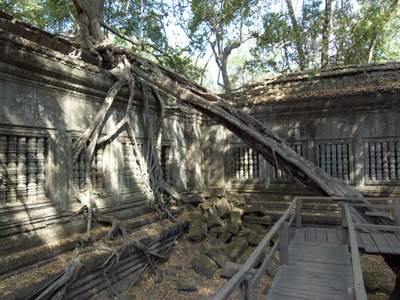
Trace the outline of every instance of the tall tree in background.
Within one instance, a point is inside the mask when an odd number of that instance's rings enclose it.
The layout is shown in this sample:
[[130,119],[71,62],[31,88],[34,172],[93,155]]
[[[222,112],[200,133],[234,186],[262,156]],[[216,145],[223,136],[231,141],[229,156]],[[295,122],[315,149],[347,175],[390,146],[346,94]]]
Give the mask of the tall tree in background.
[[[99,14],[103,16],[103,23],[118,31],[136,43],[136,46],[119,37],[110,34],[110,30],[106,29],[103,34],[115,43],[127,47],[132,47],[137,51],[161,64],[166,66],[177,72],[186,76],[192,80],[196,80],[200,78],[202,70],[194,65],[194,63],[185,47],[171,47],[166,32],[167,19],[170,7],[161,0],[100,0],[93,3],[89,1],[81,1],[81,6],[92,5],[88,13]],[[55,0],[37,0],[15,1],[0,0],[0,9],[10,13],[20,19],[52,33],[57,33],[66,38],[80,42],[77,33],[82,21],[74,7],[73,1]],[[100,10],[101,3],[104,7]]]
[[[217,66],[222,79],[222,83],[218,81],[218,84],[223,87],[225,93],[230,93],[232,89],[232,84],[228,68],[229,58],[233,50],[238,48],[252,36],[247,35],[246,28],[251,24],[251,17],[258,0],[235,0],[231,1],[225,0],[194,0],[192,1],[178,1],[180,7],[186,7],[190,8],[190,12],[189,17],[181,16],[181,25],[193,43],[192,48],[205,50],[205,45],[209,45],[212,51]],[[184,10],[180,9],[181,14],[187,14]]]
[[325,8],[323,26],[322,30],[321,55],[321,68],[323,68],[329,65],[329,42],[331,30],[332,22],[332,9],[334,0],[325,0]]
[[292,28],[291,29],[294,42],[297,52],[298,63],[300,70],[305,70],[306,68],[306,58],[304,52],[304,40],[305,36],[303,35],[299,26],[298,23],[293,5],[292,0],[286,0],[287,7],[288,13],[291,23]]

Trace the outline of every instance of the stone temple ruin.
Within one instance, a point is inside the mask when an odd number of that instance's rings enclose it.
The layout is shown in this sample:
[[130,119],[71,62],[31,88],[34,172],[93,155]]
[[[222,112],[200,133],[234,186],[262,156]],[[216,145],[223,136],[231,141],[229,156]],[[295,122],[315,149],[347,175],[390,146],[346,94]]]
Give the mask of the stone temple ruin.
[[[86,220],[74,212],[80,207],[72,191],[85,189],[88,172],[96,194],[96,203],[100,212],[114,216],[123,222],[131,238],[140,241],[161,257],[186,230],[191,240],[200,240],[208,236],[225,236],[226,242],[234,236],[236,243],[228,259],[243,265],[273,223],[279,219],[296,196],[318,196],[294,181],[278,164],[269,163],[236,136],[213,120],[189,107],[177,106],[174,100],[162,94],[168,107],[163,122],[163,136],[161,154],[161,167],[164,179],[181,195],[181,202],[192,217],[187,221],[160,223],[160,214],[150,206],[142,189],[143,183],[135,161],[132,143],[125,132],[97,147],[94,161],[88,170],[83,154],[74,164],[72,157],[72,143],[93,119],[111,83],[110,79],[98,72],[97,65],[69,58],[71,46],[68,42],[25,24],[13,21],[3,12],[0,16],[0,238],[1,283],[0,299],[36,299],[38,289],[64,270],[70,253],[82,242],[81,236],[86,230]],[[296,152],[331,175],[353,185],[367,197],[398,197],[400,192],[400,128],[396,121],[400,119],[400,64],[354,66],[326,70],[313,74],[297,74],[271,79],[248,87],[244,92],[233,94],[229,101],[242,111],[250,114],[288,142]],[[110,252],[84,254],[84,265],[68,288],[64,299],[88,299],[92,297],[107,297],[109,284],[99,266]],[[137,248],[134,252],[120,257],[121,263],[112,269],[111,284],[120,290],[127,288],[147,263],[146,255]],[[303,203],[303,221],[338,225],[341,221],[337,207],[320,198],[309,204]],[[124,112],[128,95],[126,90],[116,101],[103,133],[111,133]],[[142,118],[143,98],[139,91],[134,98],[134,120],[139,148],[145,141]],[[222,268],[227,258],[209,250],[205,255]],[[107,234],[108,228],[94,224],[94,237],[98,240]],[[214,271],[200,262],[196,265],[205,272]],[[360,243],[359,248],[369,252],[367,243]],[[318,217],[327,210],[331,214],[322,220]],[[155,104],[151,102],[151,109],[155,111]],[[230,212],[221,213],[227,207]],[[224,231],[223,224],[230,228]]]

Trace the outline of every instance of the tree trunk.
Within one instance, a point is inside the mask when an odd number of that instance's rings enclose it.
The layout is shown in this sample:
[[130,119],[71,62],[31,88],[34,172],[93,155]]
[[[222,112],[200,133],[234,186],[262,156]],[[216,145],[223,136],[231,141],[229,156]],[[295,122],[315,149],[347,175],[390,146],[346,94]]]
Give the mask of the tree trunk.
[[[273,164],[278,163],[280,167],[284,168],[286,172],[310,189],[321,193],[330,196],[362,198],[362,195],[354,188],[340,180],[333,178],[327,173],[299,155],[285,142],[253,118],[238,111],[221,98],[215,95],[211,94],[205,89],[190,83],[185,79],[176,74],[157,66],[152,63],[141,58],[135,57],[136,64],[132,69],[135,74],[150,83],[168,93],[174,97],[190,105],[197,110],[212,118],[216,119],[218,123],[224,126],[237,135],[254,150],[259,153],[267,160]],[[146,72],[141,68],[146,67]],[[147,71],[151,68],[152,72]]]
[[223,81],[224,90],[226,94],[230,94],[231,92],[231,84],[230,79],[228,73],[228,68],[227,63],[228,57],[223,56],[220,63],[221,63],[221,73]]
[[332,8],[333,0],[326,0],[325,5],[324,22],[322,30],[322,37],[321,58],[321,68],[326,68],[329,64],[329,40],[331,28],[332,16]]
[[300,69],[301,70],[305,70],[306,68],[306,60],[303,48],[303,45],[301,33],[298,25],[294,10],[292,1],[290,0],[286,0],[289,16],[291,20],[292,25],[292,29],[295,41],[294,40],[298,55],[298,61]]
[[[132,65],[131,68],[132,73],[149,83],[191,106],[202,113],[217,120],[222,125],[237,135],[254,150],[259,153],[267,160],[273,164],[278,164],[292,177],[310,189],[324,194],[330,196],[338,196],[362,198],[362,195],[354,188],[340,180],[333,178],[324,171],[299,155],[285,142],[253,118],[240,112],[227,103],[226,101],[218,96],[211,93],[204,88],[189,81],[181,76],[150,61],[140,57],[125,49],[118,48],[111,45],[103,45],[94,50],[105,55],[111,51],[114,55],[122,54],[126,56]],[[92,22],[101,22],[97,17]],[[287,0],[289,4],[292,1]]]
[[80,41],[82,49],[89,50],[92,52],[94,51],[96,46],[101,43],[105,40],[105,36],[100,24],[104,21],[104,0],[73,0],[74,5],[76,9],[78,18],[77,19],[79,30]]

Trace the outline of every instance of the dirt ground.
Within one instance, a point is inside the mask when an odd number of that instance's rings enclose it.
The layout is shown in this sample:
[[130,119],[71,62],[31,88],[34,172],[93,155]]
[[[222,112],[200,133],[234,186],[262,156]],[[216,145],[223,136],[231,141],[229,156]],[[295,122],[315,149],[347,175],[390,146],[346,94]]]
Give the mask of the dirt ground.
[[[165,262],[159,265],[158,269],[159,277],[148,270],[144,275],[144,279],[133,287],[125,291],[124,294],[128,299],[153,300],[181,299],[196,300],[201,300],[212,299],[213,294],[225,284],[227,280],[220,277],[220,271],[217,271],[211,279],[208,279],[204,276],[198,274],[191,268],[191,261],[194,255],[199,253],[204,244],[200,243],[193,243],[182,238],[176,242],[175,248],[170,253],[170,258]],[[263,275],[260,280],[255,292],[255,299],[265,299],[265,295],[272,282],[267,275]],[[178,290],[178,285],[197,286],[197,290],[191,292]],[[231,299],[243,299],[238,292]]]
[[395,285],[395,275],[387,265],[384,260],[383,256],[373,255],[361,255],[361,261],[362,265],[364,282],[366,286],[369,300],[385,300],[389,299],[391,292]]
[[[212,299],[213,294],[228,281],[220,277],[220,271],[217,271],[210,280],[205,277],[196,273],[191,266],[191,260],[200,250],[204,245],[200,243],[193,243],[183,238],[181,238],[170,253],[170,258],[158,266],[158,275],[148,271],[144,273],[142,281],[124,292],[124,296],[129,299],[146,300],[163,300],[176,299],[201,300]],[[370,300],[388,300],[395,283],[395,276],[381,256],[367,255],[362,255],[361,260],[363,269],[364,279]],[[265,274],[261,279],[255,291],[255,300],[264,299],[271,285],[271,279]],[[182,285],[191,286],[198,289],[194,291],[178,291],[178,285]],[[237,291],[231,299],[243,299]]]

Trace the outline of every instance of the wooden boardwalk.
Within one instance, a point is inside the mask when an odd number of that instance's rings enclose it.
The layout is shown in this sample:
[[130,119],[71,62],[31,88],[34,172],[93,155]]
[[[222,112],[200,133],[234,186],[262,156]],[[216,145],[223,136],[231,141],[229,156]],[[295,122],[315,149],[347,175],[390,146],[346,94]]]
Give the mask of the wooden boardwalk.
[[351,290],[353,286],[353,275],[351,257],[349,246],[341,244],[341,234],[339,230],[330,228],[319,228],[308,227],[297,230],[289,246],[289,251],[288,264],[281,266],[273,281],[272,286],[267,296],[267,300],[318,299],[341,300],[348,299],[352,299]]
[[384,231],[378,230],[367,232],[361,230],[357,230],[357,241],[360,249],[367,253],[374,254],[378,254],[382,255],[389,254],[400,255],[400,234],[398,233]]

